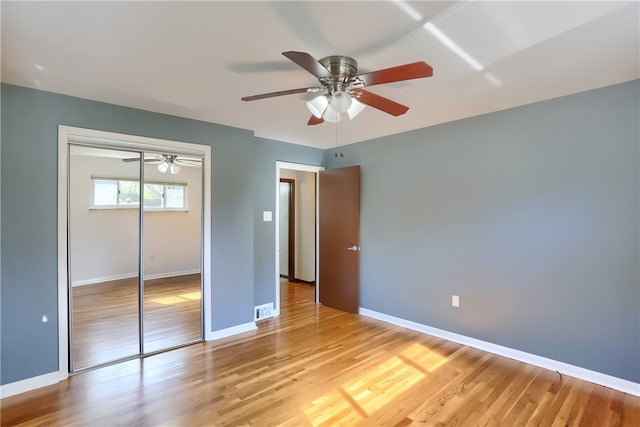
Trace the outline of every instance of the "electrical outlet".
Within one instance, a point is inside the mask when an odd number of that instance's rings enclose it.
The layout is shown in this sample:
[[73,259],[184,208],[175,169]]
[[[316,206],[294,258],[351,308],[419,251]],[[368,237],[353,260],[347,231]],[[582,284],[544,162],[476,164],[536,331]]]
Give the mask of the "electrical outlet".
[[451,302],[452,306],[455,307],[459,307],[460,305],[460,300],[458,295],[452,295]]

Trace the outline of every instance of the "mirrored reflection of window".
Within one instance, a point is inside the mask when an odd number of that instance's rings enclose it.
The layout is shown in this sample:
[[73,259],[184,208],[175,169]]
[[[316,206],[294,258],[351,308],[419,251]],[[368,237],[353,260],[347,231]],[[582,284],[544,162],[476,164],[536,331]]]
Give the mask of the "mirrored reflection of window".
[[140,198],[139,191],[139,181],[127,181],[119,180],[118,183],[119,191],[118,204],[121,206],[138,206]]
[[144,206],[152,208],[163,208],[164,187],[163,185],[146,183],[144,186]]
[[117,205],[118,201],[118,182],[111,180],[105,180],[95,179],[93,187],[94,191],[93,194],[94,196],[92,205],[96,206],[112,206]]
[[[91,209],[98,209],[134,208],[139,206],[140,199],[139,186],[139,181],[130,179],[122,179],[92,178],[92,194]],[[144,203],[145,209],[156,210],[160,211],[165,210],[187,210],[187,185],[182,183],[166,183],[148,182],[144,184]]]
[[165,208],[186,208],[186,186],[181,186],[171,185],[165,187]]

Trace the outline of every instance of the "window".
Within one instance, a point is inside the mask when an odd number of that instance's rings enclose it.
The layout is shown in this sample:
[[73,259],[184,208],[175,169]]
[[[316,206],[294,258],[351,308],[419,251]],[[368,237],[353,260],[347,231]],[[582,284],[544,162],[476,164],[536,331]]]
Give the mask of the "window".
[[118,206],[130,206],[134,207],[139,205],[140,198],[139,191],[139,181],[127,181],[121,180],[117,181],[118,185]]
[[[131,179],[103,178],[92,178],[92,188],[91,209],[137,208],[140,203],[139,181]],[[144,210],[170,211],[187,209],[187,183],[182,183],[145,182],[144,187]]]
[[164,197],[165,207],[175,209],[186,208],[186,186],[176,185],[168,185],[164,187]]
[[93,195],[92,206],[116,206],[118,203],[118,181],[97,179],[93,179]]

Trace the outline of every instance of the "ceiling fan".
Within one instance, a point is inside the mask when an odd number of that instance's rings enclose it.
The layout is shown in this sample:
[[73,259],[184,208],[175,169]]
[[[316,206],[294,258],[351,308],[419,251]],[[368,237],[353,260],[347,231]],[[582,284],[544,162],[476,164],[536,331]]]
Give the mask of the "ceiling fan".
[[[158,170],[162,173],[170,172],[172,174],[177,174],[181,169],[180,165],[197,166],[197,167],[201,166],[202,159],[185,158],[181,158],[177,155],[163,154],[154,158],[145,158],[144,163],[157,163]],[[126,158],[122,160],[125,162],[138,162],[140,159],[137,157],[133,158]]]
[[357,63],[355,59],[345,56],[330,56],[317,60],[306,52],[288,51],[281,53],[286,57],[312,74],[319,80],[320,86],[294,89],[261,94],[240,98],[244,101],[252,101],[267,98],[300,93],[309,93],[324,92],[306,104],[312,114],[307,124],[316,125],[325,121],[332,122],[341,121],[342,113],[346,113],[351,120],[364,109],[367,105],[394,116],[402,115],[408,111],[409,107],[363,89],[364,87],[419,78],[431,77],[433,73],[433,68],[424,62],[417,62],[357,75]]

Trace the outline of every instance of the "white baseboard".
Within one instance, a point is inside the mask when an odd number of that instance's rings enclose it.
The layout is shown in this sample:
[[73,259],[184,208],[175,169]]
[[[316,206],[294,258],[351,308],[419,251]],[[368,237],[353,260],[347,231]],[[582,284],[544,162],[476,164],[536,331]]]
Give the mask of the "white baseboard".
[[42,387],[58,383],[60,379],[58,371],[46,374],[7,384],[0,386],[0,398],[4,398],[22,393]]
[[170,277],[174,277],[194,274],[198,274],[200,273],[200,269],[193,269],[191,270],[187,270],[172,272],[163,273],[149,274],[145,275],[144,279],[146,280],[150,280]]
[[257,329],[255,322],[249,322],[242,324],[219,330],[211,331],[205,335],[205,340],[208,341],[220,339]]
[[640,397],[640,383],[637,383],[562,362],[550,359],[507,347],[480,340],[415,322],[360,307],[359,314],[389,323],[461,344],[543,368],[555,371],[583,380],[614,389],[632,395]]
[[104,282],[111,281],[126,279],[135,277],[139,276],[137,272],[127,273],[115,275],[101,277],[97,277],[89,279],[73,281],[72,283],[72,287],[75,287],[95,284]]
[[[124,279],[137,277],[139,273],[126,273],[122,274],[102,277],[98,277],[89,279],[76,281],[72,282],[72,287],[75,287],[89,285],[111,281]],[[163,278],[181,276],[200,273],[200,269],[193,269],[191,270],[185,270],[181,271],[160,273],[150,274],[145,275],[144,280],[151,280]]]

